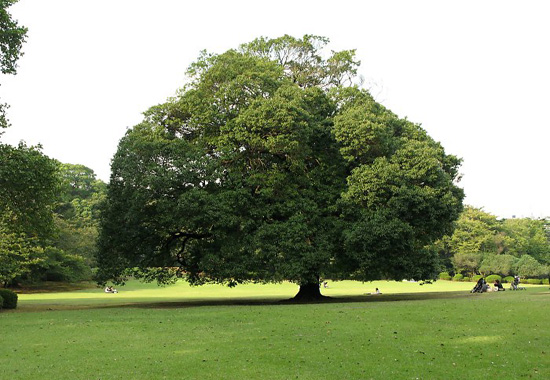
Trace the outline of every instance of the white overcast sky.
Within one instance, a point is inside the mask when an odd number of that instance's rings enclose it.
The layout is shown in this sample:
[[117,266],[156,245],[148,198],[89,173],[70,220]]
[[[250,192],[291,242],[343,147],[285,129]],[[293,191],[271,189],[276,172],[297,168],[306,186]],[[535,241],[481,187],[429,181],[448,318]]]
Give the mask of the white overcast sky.
[[0,80],[0,101],[10,103],[9,116],[13,126],[4,133],[2,141],[14,144],[23,139],[30,144],[42,143],[45,154],[66,163],[83,164],[93,169],[101,180],[109,181],[111,159],[126,129],[138,123],[146,109],[167,99],[184,83],[186,69],[202,49],[219,53],[260,36],[275,37],[288,34],[298,37],[314,33],[331,39],[330,50],[355,49],[362,62],[360,70],[376,99],[399,115],[420,124],[451,153],[463,158],[461,186],[466,190],[466,203],[501,217],[550,217],[549,189],[550,99],[550,1],[463,0],[455,1],[434,0],[324,1],[279,0],[275,1],[79,0],[21,0],[10,9],[11,15],[30,30],[17,76],[3,76]]

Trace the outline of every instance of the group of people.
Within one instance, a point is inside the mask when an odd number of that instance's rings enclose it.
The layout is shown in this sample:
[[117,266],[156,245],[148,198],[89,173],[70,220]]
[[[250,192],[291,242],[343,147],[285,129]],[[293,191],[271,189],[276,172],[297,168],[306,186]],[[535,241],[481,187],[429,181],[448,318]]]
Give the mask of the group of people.
[[[487,283],[482,276],[471,291],[471,293],[479,293],[495,291],[503,291],[505,290],[500,280],[496,279],[492,287]],[[515,290],[519,289],[518,285],[519,285],[520,280],[519,276],[515,275],[510,289]]]

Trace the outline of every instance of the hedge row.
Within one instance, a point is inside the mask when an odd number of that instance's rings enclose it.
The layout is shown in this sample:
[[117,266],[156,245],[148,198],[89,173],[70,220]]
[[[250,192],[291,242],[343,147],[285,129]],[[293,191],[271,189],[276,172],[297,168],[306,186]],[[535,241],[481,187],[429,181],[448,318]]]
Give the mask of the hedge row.
[[[461,274],[457,274],[452,276],[447,272],[443,272],[438,275],[440,280],[454,281],[469,282],[476,282],[484,276],[481,275],[475,275],[472,277],[465,277]],[[490,275],[485,278],[486,282],[490,284],[494,283],[498,279],[502,283],[511,283],[514,281],[514,277],[512,276],[501,277],[500,275]],[[521,283],[534,284],[549,284],[549,278],[545,278],[543,279],[521,279]]]
[[548,285],[549,283],[549,279],[547,278],[543,279],[526,279],[522,281],[529,284],[539,285],[543,285],[541,284]]

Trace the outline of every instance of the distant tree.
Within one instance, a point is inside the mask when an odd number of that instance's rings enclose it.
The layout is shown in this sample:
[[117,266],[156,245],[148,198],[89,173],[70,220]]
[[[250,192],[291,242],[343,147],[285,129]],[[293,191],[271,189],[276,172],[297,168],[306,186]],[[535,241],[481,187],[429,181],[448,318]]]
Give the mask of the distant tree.
[[550,240],[546,234],[545,223],[543,220],[537,220],[526,218],[520,218],[516,219],[507,219],[503,221],[503,229],[508,236],[513,240],[513,244],[510,253],[518,257],[523,255],[528,254],[540,261],[546,263],[550,263]]
[[388,278],[435,278],[439,267],[437,255],[424,247],[449,233],[462,208],[463,191],[455,185],[461,160],[449,155],[419,126],[397,116],[375,101],[369,93],[353,85],[358,64],[352,51],[334,52],[324,60],[321,50],[329,40],[308,35],[301,39],[285,36],[275,40],[261,39],[219,55],[204,53],[189,69],[190,82],[175,98],[146,112],[144,121],[130,130],[120,142],[112,164],[112,174],[102,215],[98,261],[102,280],[119,279],[125,269],[137,267],[146,278],[163,280],[174,265],[193,284],[216,282],[230,285],[250,281],[266,282],[288,280],[301,286],[297,298],[320,298],[319,277],[369,279]]
[[87,266],[95,266],[99,218],[99,207],[105,196],[106,190],[106,184],[102,181],[97,179],[93,170],[83,165],[65,164],[60,164],[59,169],[61,180],[60,198],[55,208],[57,233],[53,245],[67,254],[83,258]]
[[479,271],[484,274],[498,274],[503,276],[507,276],[515,274],[515,266],[517,262],[517,258],[511,255],[507,254],[486,254],[481,263],[479,267]]
[[549,272],[549,269],[547,265],[543,265],[530,255],[522,255],[518,260],[515,265],[515,273],[523,277],[527,277],[531,278],[547,276]]
[[480,209],[469,206],[466,206],[456,223],[456,228],[450,239],[450,243],[451,249],[454,254],[459,253],[477,253],[490,252],[497,253],[499,246],[496,242],[501,240],[500,237],[496,238],[499,232],[499,223],[495,216]]
[[2,279],[5,284],[44,280],[72,281],[91,278],[90,267],[95,265],[99,205],[105,194],[106,185],[101,181],[97,180],[92,170],[81,165],[60,164],[56,161],[44,156],[38,148],[21,144],[17,147],[0,144],[0,214],[3,226],[0,230],[0,243],[4,248],[2,260]]
[[[26,38],[27,28],[19,26],[17,21],[13,20],[7,9],[19,0],[0,0],[0,72],[3,74],[16,74],[17,62],[22,54],[21,48]],[[0,104],[0,130],[7,127],[9,124],[6,114],[7,104]]]
[[33,266],[40,264],[44,259],[41,248],[35,243],[34,239],[30,239],[25,234],[11,231],[7,222],[0,217],[0,286],[6,287],[12,283],[15,279],[23,277],[29,274],[32,270]]
[[45,238],[51,235],[54,229],[53,218],[53,211],[59,191],[59,178],[57,174],[57,163],[42,153],[40,147],[29,147],[22,143],[15,147],[8,145],[0,144],[0,213],[13,231],[25,234],[30,237],[38,237]]
[[478,271],[483,259],[484,254],[480,252],[459,252],[455,254],[452,259],[451,259],[455,268],[456,272],[467,272],[471,277]]
[[56,229],[56,234],[52,241],[52,245],[57,248],[68,254],[81,257],[89,267],[96,267],[96,258],[98,232],[97,226],[91,225],[83,225],[78,218],[66,220],[57,215],[55,219]]
[[55,229],[53,209],[57,198],[58,188],[57,163],[43,154],[38,147],[28,147],[24,144],[14,147],[0,143],[0,244],[2,248],[0,254],[0,279],[5,286],[16,280],[30,276],[32,270],[44,260],[43,248],[48,240],[53,236]]
[[99,219],[99,205],[102,201],[105,195],[106,189],[106,184],[102,181],[97,179],[93,170],[83,165],[76,164],[60,164],[59,170],[61,181],[60,198],[55,210],[56,213],[66,220],[71,220],[81,226],[97,226]]

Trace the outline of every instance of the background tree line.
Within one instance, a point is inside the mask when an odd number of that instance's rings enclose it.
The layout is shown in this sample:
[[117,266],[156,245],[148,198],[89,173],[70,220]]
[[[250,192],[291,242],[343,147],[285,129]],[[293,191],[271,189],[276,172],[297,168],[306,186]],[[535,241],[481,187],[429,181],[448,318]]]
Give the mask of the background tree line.
[[503,276],[517,275],[528,278],[541,278],[549,275],[550,253],[550,221],[546,219],[516,218],[508,219],[497,219],[497,217],[478,208],[467,206],[456,223],[456,227],[452,235],[446,236],[433,245],[439,251],[445,270],[453,274],[459,273],[465,276],[497,274]]
[[0,143],[0,284],[4,286],[33,283],[39,281],[62,281],[71,282],[91,279],[95,260],[99,205],[105,193],[105,184],[96,178],[92,170],[82,165],[62,164],[44,155],[38,147],[28,147],[21,143],[17,148]]

